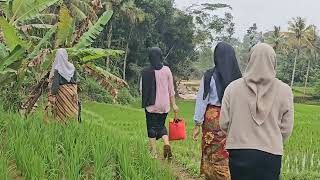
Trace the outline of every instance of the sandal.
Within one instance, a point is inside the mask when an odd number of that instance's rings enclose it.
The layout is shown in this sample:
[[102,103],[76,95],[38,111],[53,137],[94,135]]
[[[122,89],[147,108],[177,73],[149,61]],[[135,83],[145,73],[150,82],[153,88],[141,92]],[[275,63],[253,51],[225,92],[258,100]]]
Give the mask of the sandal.
[[164,145],[164,159],[172,160],[170,159],[172,159],[172,155],[171,146],[169,145]]

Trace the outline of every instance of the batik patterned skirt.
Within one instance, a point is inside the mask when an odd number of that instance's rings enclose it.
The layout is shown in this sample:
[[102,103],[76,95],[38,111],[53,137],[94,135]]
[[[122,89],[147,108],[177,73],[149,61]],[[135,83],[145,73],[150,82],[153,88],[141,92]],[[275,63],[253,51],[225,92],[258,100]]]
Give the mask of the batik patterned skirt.
[[52,113],[55,119],[60,120],[58,121],[64,122],[68,121],[68,120],[77,118],[78,114],[78,100],[77,85],[75,84],[66,84],[61,86],[60,85],[58,94],[57,94],[55,103],[53,106]]
[[201,170],[201,174],[204,175],[206,179],[213,180],[230,180],[230,174],[228,164],[228,153],[225,149],[226,138],[225,134],[221,131],[219,123],[220,111],[220,107],[212,106],[213,105],[208,105],[205,115],[204,120],[202,127],[202,134],[203,132],[202,141],[202,149]]

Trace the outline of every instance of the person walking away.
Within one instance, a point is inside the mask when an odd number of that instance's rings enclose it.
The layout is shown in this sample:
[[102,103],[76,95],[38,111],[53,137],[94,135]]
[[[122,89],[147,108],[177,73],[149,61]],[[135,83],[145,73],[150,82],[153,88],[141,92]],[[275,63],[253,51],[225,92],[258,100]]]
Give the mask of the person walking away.
[[150,67],[146,68],[142,71],[141,87],[142,95],[142,108],[145,108],[146,121],[147,127],[147,131],[149,139],[150,146],[150,150],[152,158],[157,158],[156,140],[162,138],[164,145],[164,158],[172,159],[171,147],[169,142],[168,133],[165,124],[168,113],[170,110],[170,102],[175,113],[179,112],[175,100],[175,94],[173,82],[173,77],[170,68],[162,64],[163,58],[161,49],[157,47],[152,47],[154,48],[149,49],[149,57]]
[[264,43],[260,43],[251,49],[250,59],[244,77],[230,84],[226,90],[222,105],[220,124],[221,128],[227,135],[226,149],[229,151],[229,164],[232,180],[280,180],[281,163],[283,152],[283,145],[288,139],[292,132],[294,121],[293,94],[290,87],[276,78],[276,53],[270,45]]
[[201,174],[210,180],[226,180],[230,179],[230,175],[228,165],[228,153],[224,150],[226,137],[224,133],[220,130],[219,121],[220,108],[225,89],[231,82],[242,77],[233,47],[226,43],[222,42],[216,46],[214,53],[214,59],[215,67],[206,72],[201,82],[199,91],[197,95],[194,119],[195,125],[193,132],[193,139],[197,140],[200,133],[200,129],[202,126],[202,143]]
[[50,75],[51,84],[51,88],[49,94],[49,101],[52,107],[52,113],[54,118],[61,122],[66,123],[70,119],[77,118],[79,114],[77,86],[77,78],[75,68],[73,64],[68,61],[68,54],[66,49],[61,48],[57,50],[57,51]]

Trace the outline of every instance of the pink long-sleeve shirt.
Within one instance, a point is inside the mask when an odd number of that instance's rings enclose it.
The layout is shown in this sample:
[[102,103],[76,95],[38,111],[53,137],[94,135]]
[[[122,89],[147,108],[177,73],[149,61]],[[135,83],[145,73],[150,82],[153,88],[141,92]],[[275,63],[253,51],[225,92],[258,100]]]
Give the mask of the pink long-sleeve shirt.
[[[173,77],[170,68],[166,66],[163,66],[163,68],[159,70],[155,70],[156,86],[156,99],[155,104],[147,107],[146,110],[151,113],[160,113],[160,114],[164,113],[168,113],[170,110],[170,97],[174,96],[175,94],[173,82]],[[142,85],[140,81],[140,90]]]

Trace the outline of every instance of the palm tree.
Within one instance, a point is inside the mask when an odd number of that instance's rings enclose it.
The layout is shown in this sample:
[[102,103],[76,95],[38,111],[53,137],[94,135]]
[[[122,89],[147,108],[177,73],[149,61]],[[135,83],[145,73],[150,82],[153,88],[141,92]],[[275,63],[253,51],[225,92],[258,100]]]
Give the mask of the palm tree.
[[289,42],[290,45],[296,49],[296,53],[294,63],[291,82],[290,86],[293,87],[294,80],[295,76],[297,60],[303,47],[308,41],[307,37],[306,36],[307,32],[311,29],[311,26],[307,26],[306,24],[306,20],[300,17],[295,17],[297,18],[293,18],[293,20],[289,22],[289,26],[288,30],[289,30],[286,34],[288,38]]
[[[281,27],[279,26],[274,26],[274,29],[268,37],[267,35],[266,42],[273,46],[274,49],[277,54],[279,54],[280,53],[285,55],[288,54],[287,47],[286,39],[285,35],[281,32]],[[278,61],[277,62],[278,64]]]
[[[316,44],[318,37],[317,30],[315,25],[312,25],[312,28],[308,31],[306,36],[307,36],[308,41],[307,47],[308,45],[308,51],[311,53],[309,54],[313,54],[315,62],[317,59],[317,50],[318,48]],[[308,82],[309,74],[311,66],[311,62],[312,60],[310,57],[308,60],[307,70],[305,78],[304,93],[304,97],[306,94],[306,89]]]
[[271,35],[266,38],[266,42],[272,45],[275,51],[277,52],[279,50],[283,49],[285,42],[285,38],[284,34],[281,33],[281,27],[279,26],[274,26],[274,30],[273,30]]

